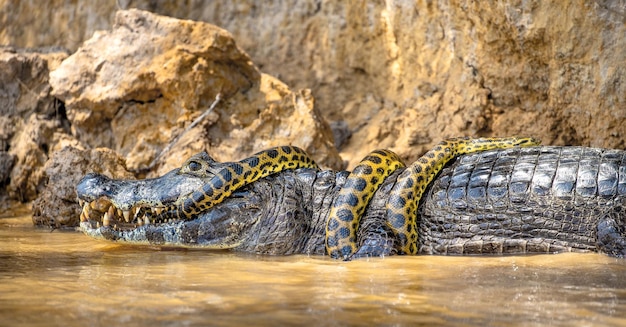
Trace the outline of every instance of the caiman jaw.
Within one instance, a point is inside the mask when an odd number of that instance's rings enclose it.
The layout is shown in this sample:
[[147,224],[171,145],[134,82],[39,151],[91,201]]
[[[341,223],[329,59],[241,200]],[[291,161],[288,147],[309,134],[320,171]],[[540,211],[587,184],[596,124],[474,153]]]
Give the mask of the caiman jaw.
[[82,211],[80,215],[80,229],[92,238],[130,244],[163,245],[181,247],[198,247],[218,249],[238,247],[251,228],[258,223],[260,215],[262,196],[256,192],[240,194],[232,193],[223,203],[190,215],[180,213],[177,209],[189,201],[197,201],[195,195],[205,191],[206,185],[213,186],[209,182],[216,177],[215,170],[221,171],[206,153],[201,153],[190,158],[182,168],[174,169],[160,177],[141,180],[116,180],[101,174],[90,173],[83,177],[76,187],[76,191]]
[[[175,169],[158,178],[139,180],[116,180],[100,174],[92,173],[86,175],[76,186],[78,201],[81,207],[80,221],[81,228],[90,235],[94,233],[98,234],[97,230],[104,226],[108,234],[113,239],[120,236],[122,232],[129,232],[148,225],[157,226],[175,221],[177,217],[164,210],[178,204],[203,185],[205,180],[201,177],[180,173],[180,169]],[[114,231],[119,233],[109,234]]]
[[128,210],[123,210],[116,207],[111,201],[104,197],[102,197],[90,202],[79,199],[79,203],[82,208],[80,216],[81,227],[93,229],[103,227],[109,227],[116,231],[122,231],[131,230],[145,225],[156,224],[161,224],[176,221],[175,219],[164,218],[160,218],[162,211],[166,208],[162,207],[157,207],[135,206]]

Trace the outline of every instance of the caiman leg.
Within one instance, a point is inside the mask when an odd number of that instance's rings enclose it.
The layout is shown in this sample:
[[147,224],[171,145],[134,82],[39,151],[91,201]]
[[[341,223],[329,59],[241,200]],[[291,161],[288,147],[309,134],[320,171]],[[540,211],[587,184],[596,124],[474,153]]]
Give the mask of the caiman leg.
[[626,240],[624,237],[624,227],[623,219],[620,219],[620,215],[624,214],[614,210],[603,214],[597,226],[597,236],[598,248],[609,255],[621,258],[626,257]]
[[510,138],[480,138],[476,139],[462,138],[445,140],[429,151],[406,169],[398,178],[397,183],[393,188],[387,203],[387,223],[395,235],[398,242],[398,254],[417,254],[417,206],[427,186],[451,159],[459,155],[494,149],[502,149],[517,146],[531,146],[540,144],[539,140],[532,138],[522,138],[512,137]]

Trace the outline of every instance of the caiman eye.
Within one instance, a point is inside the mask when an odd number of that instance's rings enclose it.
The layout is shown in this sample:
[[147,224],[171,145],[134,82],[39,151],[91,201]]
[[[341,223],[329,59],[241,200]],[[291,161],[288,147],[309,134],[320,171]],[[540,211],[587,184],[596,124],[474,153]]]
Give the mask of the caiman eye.
[[188,164],[189,171],[195,171],[193,172],[200,170],[202,167],[202,165],[196,161],[190,161]]

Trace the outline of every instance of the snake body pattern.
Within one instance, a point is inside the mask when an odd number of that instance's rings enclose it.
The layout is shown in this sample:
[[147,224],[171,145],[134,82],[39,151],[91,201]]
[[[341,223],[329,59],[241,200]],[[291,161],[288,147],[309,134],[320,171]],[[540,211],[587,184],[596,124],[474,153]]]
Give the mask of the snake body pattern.
[[200,163],[192,158],[182,166],[181,173],[203,170],[213,173],[214,177],[200,189],[193,192],[193,194],[182,203],[168,208],[160,215],[159,220],[171,218],[180,219],[190,219],[198,215],[201,211],[206,210],[221,202],[238,188],[251,183],[259,179],[287,169],[307,168],[318,169],[317,165],[304,150],[293,146],[281,146],[264,150],[238,162],[219,163],[212,160],[209,163],[209,167],[205,167]]
[[[416,216],[418,203],[428,185],[450,160],[459,155],[495,149],[502,149],[517,146],[526,146],[539,145],[539,141],[533,138],[510,137],[506,138],[457,138],[444,140],[404,170],[399,177],[391,192],[387,205],[387,224],[399,240],[398,253],[413,254],[417,253],[417,239]],[[195,192],[183,202],[165,209],[154,219],[158,221],[166,221],[170,219],[191,219],[222,201],[237,189],[269,175],[288,169],[307,168],[318,169],[317,165],[302,149],[292,146],[281,146],[262,151],[250,157],[237,162],[219,163],[211,160],[207,163],[200,163],[190,159],[181,169],[181,173],[200,172],[214,174],[211,181]],[[405,166],[396,154],[388,150],[375,150],[365,157],[350,174],[333,202],[326,226],[326,251],[331,257],[347,259],[357,251],[356,236],[360,219],[372,197],[386,177]]]

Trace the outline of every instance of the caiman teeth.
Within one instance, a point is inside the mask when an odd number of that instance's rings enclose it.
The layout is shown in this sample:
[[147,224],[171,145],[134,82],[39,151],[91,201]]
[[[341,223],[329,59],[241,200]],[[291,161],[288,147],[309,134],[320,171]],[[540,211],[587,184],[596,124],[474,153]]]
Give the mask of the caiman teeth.
[[116,214],[116,208],[112,205],[111,205],[108,210],[109,219],[110,218],[114,218],[116,217],[115,212]]
[[110,219],[109,214],[110,213],[106,212],[103,217],[102,220],[103,227],[104,226],[109,226],[110,222]]
[[[80,218],[80,222],[91,222],[96,228],[107,227],[111,227],[115,230],[125,230],[133,227],[136,228],[148,225],[166,223],[171,223],[174,219],[161,218],[162,214],[168,209],[165,207],[143,207],[139,206],[124,210],[119,208],[106,198],[100,198],[90,202],[78,198],[78,201],[81,206]],[[131,223],[131,226],[126,225]]]

